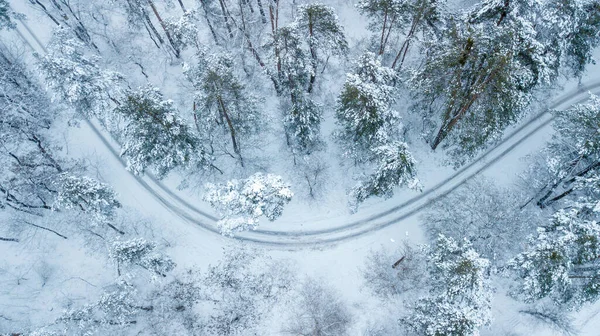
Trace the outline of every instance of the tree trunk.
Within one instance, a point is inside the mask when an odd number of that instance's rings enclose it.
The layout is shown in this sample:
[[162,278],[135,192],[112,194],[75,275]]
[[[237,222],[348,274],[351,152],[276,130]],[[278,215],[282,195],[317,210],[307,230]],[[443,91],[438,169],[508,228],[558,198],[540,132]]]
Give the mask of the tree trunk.
[[[506,61],[503,57],[499,63],[494,66],[487,77],[482,76],[483,70],[479,70],[479,74],[474,79],[472,84],[468,87],[470,94],[469,100],[461,106],[457,113],[451,113],[451,111],[447,112],[443,122],[431,147],[434,151],[438,146],[447,136],[452,130],[458,122],[466,114],[473,104],[479,97],[484,88],[493,80],[498,72],[504,65]],[[480,84],[476,83],[482,80]],[[469,50],[466,52],[470,52],[470,48]]]
[[232,141],[233,148],[235,153],[239,156],[242,167],[244,166],[243,164],[243,160],[241,154],[241,152],[236,140],[235,130],[232,122],[227,112],[226,106],[225,105],[220,95],[217,99],[219,104],[222,115],[224,116],[228,125]]
[[384,38],[386,29],[388,14],[388,12],[387,7],[384,12],[384,17],[383,26],[381,34],[380,46],[379,51],[379,55],[382,55],[384,51]]
[[19,239],[15,238],[10,238],[0,237],[0,241],[16,242],[19,242]]
[[[153,24],[151,20],[146,11],[147,10],[143,10],[143,14],[146,28],[151,30],[149,31],[149,33],[151,38],[155,43],[160,49],[160,47],[156,42],[152,36],[152,34],[153,33],[156,38],[157,38],[160,45],[164,45],[164,41]],[[150,31],[152,32],[151,34]]]
[[316,50],[313,40],[314,33],[313,28],[314,24],[312,21],[312,16],[309,11],[309,20],[308,24],[309,32],[309,47],[311,55],[311,64],[312,70],[310,76],[309,84],[307,92],[310,94],[312,92],[314,84],[316,80],[317,68],[317,64],[318,62]]
[[402,58],[400,63],[399,68],[401,68],[406,56],[410,42],[412,38],[421,19],[421,10],[415,16],[411,25],[409,32],[406,37],[392,64],[391,69],[395,69],[397,63],[402,53]]
[[600,167],[600,162],[594,162],[583,169],[574,175],[569,180],[565,181],[561,179],[552,185],[545,195],[538,200],[536,204],[541,208],[545,208],[547,205],[552,203],[563,198],[572,192],[574,188],[570,188],[570,189],[551,199],[547,201],[546,200],[551,197],[552,194],[561,183],[565,182],[566,184],[575,182],[576,178],[583,176],[592,170],[596,168]]
[[207,4],[206,4],[205,0],[199,0],[203,9],[205,14],[205,18],[207,22],[207,24],[212,35],[216,45],[220,45],[218,39],[216,32],[211,21],[209,17],[210,15]]
[[[78,16],[77,16],[68,2],[64,0],[62,0],[62,2],[68,9],[71,14],[72,18],[73,16],[77,22],[78,27],[79,26],[80,30],[75,29],[75,32],[78,37],[85,43],[92,46],[92,47],[98,51],[99,51],[99,49],[96,44],[92,41],[92,39],[83,23]],[[82,36],[79,35],[82,34]]]
[[225,24],[229,34],[230,38],[234,38],[233,33],[228,19],[229,17],[228,12],[225,5],[224,0],[219,0],[219,2],[222,12],[224,19]]
[[265,24],[267,21],[265,12],[263,7],[262,2],[261,0],[257,0],[257,2],[260,14],[261,14],[261,19],[263,24]]
[[180,52],[175,43],[164,22],[158,12],[152,0],[147,0],[161,26],[163,29],[175,53],[175,57],[180,59]]
[[43,4],[38,1],[40,0],[35,0],[35,3],[39,5],[42,9],[45,14],[58,26],[61,24],[49,13],[47,9]]

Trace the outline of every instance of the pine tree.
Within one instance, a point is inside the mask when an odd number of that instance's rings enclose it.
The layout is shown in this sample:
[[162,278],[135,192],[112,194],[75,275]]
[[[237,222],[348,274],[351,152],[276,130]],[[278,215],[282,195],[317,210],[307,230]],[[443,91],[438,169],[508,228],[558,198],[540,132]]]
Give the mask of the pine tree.
[[556,118],[553,124],[555,131],[554,139],[549,143],[546,151],[547,155],[545,169],[549,172],[550,180],[543,181],[544,185],[531,199],[536,201],[537,205],[543,208],[564,198],[576,196],[575,183],[578,179],[589,177],[597,174],[600,169],[600,137],[597,131],[600,126],[598,120],[600,120],[600,98],[592,94],[589,101],[583,104],[578,104],[567,110],[561,111],[554,111]]
[[355,211],[359,204],[363,202],[368,198],[373,196],[389,198],[393,196],[393,189],[399,186],[407,186],[412,189],[420,189],[419,181],[416,177],[415,161],[409,151],[405,142],[394,141],[388,144],[379,146],[372,149],[375,162],[377,166],[376,171],[357,184],[350,192],[350,207]]
[[245,144],[256,138],[264,120],[258,108],[258,99],[248,92],[247,88],[234,74],[234,66],[232,58],[226,55],[212,55],[204,51],[198,54],[199,64],[195,67],[187,67],[186,74],[197,90],[195,120],[199,135],[207,137],[212,146],[214,142],[218,146],[229,139],[235,152],[243,166],[242,149]]
[[356,162],[366,161],[372,156],[370,152],[371,148],[388,143],[400,129],[400,118],[397,112],[390,107],[395,102],[393,82],[396,78],[394,71],[389,68],[381,66],[379,61],[373,53],[366,53],[358,59],[354,73],[348,74],[341,92],[337,100],[336,113],[337,124],[343,128],[335,133],[335,137],[344,147],[344,155],[352,159]]
[[[442,23],[442,16],[441,9],[443,1],[433,0],[362,0],[356,6],[361,13],[369,18],[369,28],[375,35],[377,55],[385,59],[391,59],[390,63],[392,69],[400,68],[403,64],[412,42],[420,36],[427,40],[432,33],[437,33]],[[398,47],[392,44],[403,35],[404,42]]]
[[322,109],[320,105],[316,103],[302,91],[298,90],[291,94],[293,98],[290,104],[284,103],[283,105],[285,109],[285,115],[283,121],[286,134],[286,140],[294,155],[309,155],[316,151],[322,150],[324,143],[320,136],[320,124],[322,120]]
[[320,136],[320,125],[322,118],[322,112],[320,106],[309,97],[306,90],[310,82],[309,60],[306,53],[302,47],[301,35],[295,25],[291,25],[279,28],[271,46],[275,51],[277,72],[283,96],[282,102],[284,114],[284,126],[287,144],[295,155],[306,155],[319,150],[324,146]]
[[264,216],[272,222],[282,215],[284,206],[290,201],[293,195],[288,184],[284,183],[280,176],[268,174],[257,173],[244,180],[232,180],[223,185],[206,184],[207,191],[204,200],[210,203],[221,215],[218,225],[223,235],[232,236],[237,232],[257,228],[260,217]]
[[569,309],[577,309],[584,303],[597,301],[600,296],[600,225],[597,224],[599,207],[596,198],[594,203],[586,202],[575,203],[570,209],[562,209],[555,213],[549,225],[538,228],[538,236],[531,237],[529,245],[526,250],[511,261],[510,265],[520,283],[514,292],[517,296],[527,302],[532,302],[548,297]]
[[491,321],[491,305],[492,291],[489,278],[489,260],[480,257],[472,248],[468,241],[459,243],[440,234],[429,254],[428,263],[431,286],[429,296],[422,298],[412,305],[410,314],[401,319],[410,331],[420,335],[437,336],[445,335],[468,336],[479,335],[479,329],[484,326],[489,325]]
[[110,186],[88,177],[80,177],[67,174],[62,174],[60,180],[60,187],[53,208],[60,209],[74,209],[91,215],[93,219],[101,223],[109,221],[113,218],[115,209],[120,208],[121,204],[116,198],[116,194]]
[[116,112],[124,117],[127,122],[123,135],[124,141],[121,155],[127,159],[127,168],[135,174],[143,174],[150,166],[158,178],[163,178],[173,169],[187,167],[197,162],[203,166],[210,166],[211,159],[200,145],[198,140],[193,134],[186,123],[177,116],[177,111],[170,100],[165,100],[157,88],[149,87],[142,87],[137,91],[129,93],[125,101],[117,107]]
[[505,128],[519,120],[531,101],[534,90],[539,87],[550,84],[557,77],[556,59],[553,54],[548,54],[543,44],[536,40],[537,34],[532,23],[519,19],[478,23],[474,18],[471,23],[454,22],[445,30],[443,40],[429,40],[426,45],[427,56],[422,67],[414,72],[411,81],[414,91],[419,98],[416,108],[425,114],[440,119],[430,146],[435,149],[444,142],[446,147],[452,147],[452,155],[456,164],[460,164],[500,137]]
[[40,62],[40,68],[46,80],[46,84],[54,91],[56,95],[73,106],[81,114],[88,117],[93,116],[97,117],[107,125],[113,118],[106,114],[112,104],[119,102],[121,93],[120,89],[123,79],[121,74],[100,69],[100,57],[93,55],[88,56],[83,53],[86,49],[84,44],[75,38],[67,28],[59,27],[54,32],[48,46],[49,52]]
[[445,14],[442,10],[444,1],[434,0],[412,0],[406,4],[406,9],[407,21],[409,21],[408,30],[405,34],[404,41],[397,52],[391,65],[391,69],[400,69],[404,62],[413,41],[420,37],[424,40],[434,39],[439,33],[440,26],[443,24]]
[[294,23],[298,30],[307,34],[311,62],[310,77],[307,92],[311,93],[313,89],[319,69],[319,65],[324,62],[322,54],[344,56],[348,49],[348,45],[344,35],[343,28],[339,23],[337,16],[332,7],[317,3],[306,5],[302,5],[298,7],[297,17]]
[[587,65],[595,62],[592,55],[592,51],[600,44],[600,4],[596,1],[586,1],[576,13],[577,22],[576,26],[572,31],[566,40],[567,44],[566,49],[566,60],[567,66],[571,68],[575,77],[581,77]]
[[185,11],[181,17],[177,19],[169,19],[165,20],[165,27],[172,37],[174,47],[179,50],[183,50],[191,46],[198,48],[200,48],[200,43],[198,37],[198,28],[194,22],[198,22],[197,13],[194,9],[193,11]]
[[169,43],[174,56],[177,58],[181,58],[181,50],[179,49],[179,45],[172,35],[167,22],[161,16],[153,0],[125,0],[123,1],[111,0],[111,2],[124,8],[127,14],[128,24],[135,27],[144,26],[148,32],[150,37],[154,42],[157,47],[161,48],[164,44],[164,40],[150,19],[149,10],[150,9],[161,26]]

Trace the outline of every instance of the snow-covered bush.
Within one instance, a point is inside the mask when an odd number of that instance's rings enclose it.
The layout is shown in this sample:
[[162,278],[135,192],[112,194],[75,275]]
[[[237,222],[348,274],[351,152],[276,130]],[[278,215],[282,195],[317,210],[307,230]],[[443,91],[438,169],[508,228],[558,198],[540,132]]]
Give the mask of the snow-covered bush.
[[121,268],[124,267],[138,266],[151,272],[165,277],[167,273],[174,269],[175,264],[170,257],[156,250],[157,244],[153,242],[149,242],[142,238],[137,238],[124,241],[115,241],[112,245],[110,251],[110,257],[116,261],[119,275],[121,274]]
[[289,319],[283,329],[285,334],[294,335],[347,335],[349,327],[352,323],[352,317],[346,305],[340,298],[340,294],[333,289],[323,284],[324,280],[310,279],[306,279],[303,283],[299,291],[299,295],[296,301],[296,307],[292,309]]
[[519,209],[523,202],[518,195],[518,190],[505,188],[495,185],[493,181],[485,178],[477,178],[468,182],[432,204],[422,215],[423,225],[428,236],[433,240],[440,234],[457,239],[467,238],[480,254],[491,261],[496,266],[501,266],[519,252],[526,240],[527,236],[533,233],[542,220],[535,210],[529,208]]
[[374,250],[369,253],[366,258],[365,264],[361,270],[364,280],[364,285],[369,289],[377,296],[383,299],[387,299],[425,288],[427,285],[427,268],[426,255],[424,250],[420,248],[412,246],[405,242],[401,247],[394,251],[380,250]]
[[284,206],[290,201],[293,195],[289,185],[284,182],[280,176],[269,174],[257,173],[244,180],[232,180],[220,185],[206,184],[207,191],[204,200],[210,203],[221,215],[218,225],[223,235],[232,236],[237,232],[257,228],[260,217],[264,216],[271,221],[276,220],[282,214]]

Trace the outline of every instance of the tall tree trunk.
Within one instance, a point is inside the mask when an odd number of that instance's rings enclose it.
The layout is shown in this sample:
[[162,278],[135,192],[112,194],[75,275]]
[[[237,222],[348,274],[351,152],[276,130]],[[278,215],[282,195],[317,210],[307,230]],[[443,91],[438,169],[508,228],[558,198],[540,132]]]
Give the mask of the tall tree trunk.
[[[147,13],[146,10],[143,10],[143,14],[146,28],[148,31],[151,38],[159,48],[161,47],[158,44],[164,45],[164,41],[158,32]],[[152,35],[154,34],[159,43],[157,44]]]
[[[274,9],[271,2],[269,5],[269,14],[271,25],[272,35],[274,39],[277,35],[278,23],[278,18],[277,16],[278,10],[274,10]],[[282,72],[282,66],[280,56],[280,51],[278,46],[277,43],[274,49],[277,71],[277,77],[280,81],[283,77]]]
[[156,17],[164,31],[175,53],[176,58],[180,58],[180,51],[176,45],[164,22],[158,12],[152,0],[147,0],[148,3],[152,9]]
[[56,25],[60,25],[59,21],[58,21],[49,13],[47,9],[39,0],[35,0],[35,3],[39,5],[42,9],[42,10]]
[[234,151],[238,156],[240,160],[242,167],[244,166],[243,161],[243,159],[241,155],[241,152],[236,139],[235,130],[232,122],[228,114],[227,109],[222,99],[223,98],[219,96],[217,99],[219,104],[222,115],[224,116],[229,128],[231,138]]
[[310,76],[309,84],[307,92],[310,93],[312,92],[314,84],[316,80],[317,70],[317,62],[318,62],[316,49],[314,45],[314,39],[313,41],[314,33],[313,28],[314,24],[312,20],[312,16],[309,11],[308,25],[309,31],[309,47],[311,55],[311,66],[312,68]]
[[388,9],[386,8],[384,12],[384,18],[382,30],[381,35],[379,53],[377,54],[382,55],[384,51],[384,40],[386,29],[388,17]]
[[265,24],[267,21],[265,12],[263,7],[262,2],[261,0],[257,0],[257,2],[260,14],[261,14],[261,19],[263,24]]
[[208,5],[206,4],[206,0],[199,0],[200,3],[205,14],[204,16],[212,36],[214,40],[216,45],[220,45],[216,32],[212,23],[210,19],[210,13]]
[[225,24],[229,34],[230,38],[234,38],[233,33],[228,19],[229,17],[228,12],[225,5],[224,0],[219,0],[219,2],[222,12],[224,19]]
[[[505,62],[504,59],[493,68],[487,77],[477,76],[476,82],[472,85],[469,86],[471,92],[469,100],[461,106],[457,113],[446,113],[446,116],[431,146],[434,151],[453,129],[456,125],[468,111],[484,90],[487,85],[493,80],[500,69],[504,66]],[[482,80],[480,84],[477,81]]]
[[421,18],[421,10],[413,17],[413,21],[410,29],[405,39],[392,64],[391,69],[395,69],[397,63],[402,54],[402,57],[400,63],[399,68],[401,68],[405,59],[409,46],[410,42],[413,37],[415,32],[416,32],[416,28],[420,22]]
[[[80,28],[79,30],[75,29],[76,34],[82,41],[91,46],[98,51],[99,51],[99,49],[95,43],[93,41],[87,29],[83,24],[83,23],[78,16],[77,16],[68,2],[64,0],[60,0],[70,12],[72,17],[74,17],[77,22],[78,27]],[[58,4],[55,5],[58,6]]]
[[183,0],[178,0],[178,2],[180,6],[184,13],[187,11],[182,1]]

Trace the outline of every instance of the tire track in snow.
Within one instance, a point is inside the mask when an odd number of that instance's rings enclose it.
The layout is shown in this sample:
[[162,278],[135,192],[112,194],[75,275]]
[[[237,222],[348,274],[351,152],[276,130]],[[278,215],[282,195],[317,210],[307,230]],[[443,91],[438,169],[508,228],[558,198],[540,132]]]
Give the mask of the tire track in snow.
[[[572,103],[568,107],[583,102],[587,100],[587,93],[600,87],[600,82],[581,86],[560,98],[543,111],[537,114],[480,156],[431,188],[426,190],[419,195],[379,213],[349,223],[345,225],[318,230],[292,231],[255,230],[237,234],[234,239],[245,241],[262,245],[287,248],[310,247],[321,247],[346,241],[378,231],[414,215],[430,205],[440,198],[450,193],[501,159],[526,140],[551,123],[555,117],[548,112],[582,95],[586,96]],[[208,231],[221,236],[219,231],[215,224],[218,218],[211,214],[203,211],[177,195],[151,174],[140,176],[130,173],[138,183],[170,211],[184,220],[199,226]],[[126,167],[126,163],[119,153],[119,149],[109,141],[108,137],[92,122],[86,119],[86,123],[121,164]],[[24,21],[18,20],[43,52],[48,53],[45,47]],[[18,28],[17,32],[35,53],[35,48]]]

